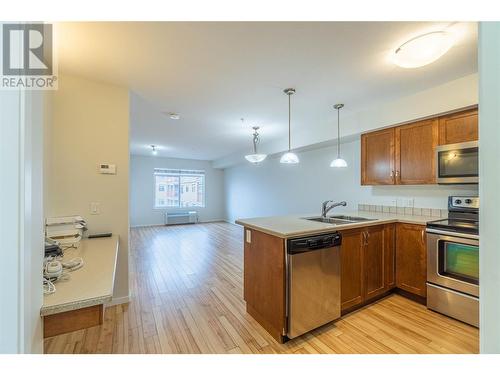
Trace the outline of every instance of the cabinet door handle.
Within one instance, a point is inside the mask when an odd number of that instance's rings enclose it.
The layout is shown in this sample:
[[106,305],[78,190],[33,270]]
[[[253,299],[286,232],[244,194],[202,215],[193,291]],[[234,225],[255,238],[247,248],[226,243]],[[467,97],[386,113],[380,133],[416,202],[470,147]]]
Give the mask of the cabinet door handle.
[[397,177],[399,177],[399,172],[400,171],[396,170],[395,175]]
[[369,243],[370,234],[367,230],[366,232],[366,245],[370,244]]
[[364,231],[362,232],[363,238],[362,242],[363,246],[366,245],[366,231]]
[[394,176],[394,172],[395,171],[391,170],[390,175],[391,178],[395,177]]
[[425,230],[421,230],[421,236],[422,244],[425,245]]

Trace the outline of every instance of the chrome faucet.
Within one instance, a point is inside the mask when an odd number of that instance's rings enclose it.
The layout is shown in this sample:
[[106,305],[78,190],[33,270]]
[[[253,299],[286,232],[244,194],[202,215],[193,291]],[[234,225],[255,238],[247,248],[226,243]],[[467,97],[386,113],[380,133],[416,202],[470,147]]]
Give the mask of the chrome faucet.
[[327,200],[322,203],[322,217],[326,217],[326,214],[332,209],[338,206],[347,206],[347,203],[344,201],[336,203],[331,200]]

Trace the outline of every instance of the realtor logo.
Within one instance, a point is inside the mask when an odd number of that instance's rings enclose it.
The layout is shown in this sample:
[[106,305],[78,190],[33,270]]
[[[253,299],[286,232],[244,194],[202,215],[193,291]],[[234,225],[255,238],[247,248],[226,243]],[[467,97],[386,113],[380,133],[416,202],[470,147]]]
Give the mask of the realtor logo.
[[57,89],[56,85],[57,77],[53,75],[53,44],[52,25],[40,23],[29,23],[25,24],[2,24],[2,69],[1,88],[30,89],[40,90],[49,89]]

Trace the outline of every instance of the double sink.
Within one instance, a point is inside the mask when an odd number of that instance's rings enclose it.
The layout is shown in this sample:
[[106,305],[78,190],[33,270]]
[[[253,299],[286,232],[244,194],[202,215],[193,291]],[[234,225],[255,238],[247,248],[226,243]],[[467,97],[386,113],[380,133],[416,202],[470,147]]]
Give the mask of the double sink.
[[372,221],[376,219],[372,219],[366,218],[353,216],[341,215],[336,215],[327,217],[322,216],[303,218],[307,220],[337,225],[349,224],[367,221]]

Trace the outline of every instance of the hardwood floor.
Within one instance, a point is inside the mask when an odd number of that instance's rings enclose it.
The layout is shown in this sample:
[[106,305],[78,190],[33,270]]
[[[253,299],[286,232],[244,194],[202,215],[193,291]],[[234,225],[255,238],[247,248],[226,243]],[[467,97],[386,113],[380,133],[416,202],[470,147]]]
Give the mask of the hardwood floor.
[[149,227],[131,230],[130,278],[131,300],[129,304],[113,306],[106,309],[103,325],[45,339],[45,353],[477,353],[479,349],[478,332],[475,328],[428,310],[423,306],[398,295],[393,295],[285,344],[279,344],[246,313],[242,287],[242,261],[243,255],[242,228],[226,223],[210,223],[205,224],[165,227]]

